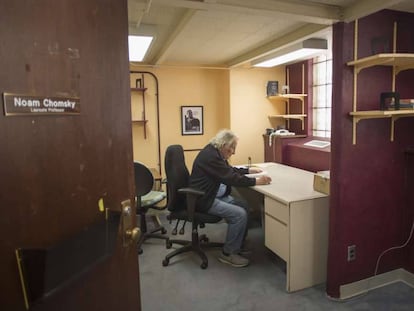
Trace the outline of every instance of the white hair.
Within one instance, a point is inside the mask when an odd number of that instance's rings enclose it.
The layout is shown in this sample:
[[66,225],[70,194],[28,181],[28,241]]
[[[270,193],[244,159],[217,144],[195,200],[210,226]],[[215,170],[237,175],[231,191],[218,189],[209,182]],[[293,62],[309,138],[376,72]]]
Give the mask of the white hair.
[[238,138],[231,130],[227,129],[222,129],[217,133],[215,137],[214,137],[210,140],[209,144],[213,145],[215,148],[220,149],[225,145],[229,145],[229,146],[237,142]]

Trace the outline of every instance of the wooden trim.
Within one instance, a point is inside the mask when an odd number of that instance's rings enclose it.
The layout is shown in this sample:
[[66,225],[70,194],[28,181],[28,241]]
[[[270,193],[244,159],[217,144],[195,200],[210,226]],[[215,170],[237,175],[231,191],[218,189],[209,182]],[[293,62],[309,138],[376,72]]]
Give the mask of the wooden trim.
[[403,282],[409,286],[414,288],[414,274],[407,271],[407,270],[401,268],[378,275],[355,282],[346,284],[340,286],[340,298],[337,300],[345,300],[353,297],[359,295],[368,293],[371,290],[376,288],[381,287],[394,283],[399,282]]

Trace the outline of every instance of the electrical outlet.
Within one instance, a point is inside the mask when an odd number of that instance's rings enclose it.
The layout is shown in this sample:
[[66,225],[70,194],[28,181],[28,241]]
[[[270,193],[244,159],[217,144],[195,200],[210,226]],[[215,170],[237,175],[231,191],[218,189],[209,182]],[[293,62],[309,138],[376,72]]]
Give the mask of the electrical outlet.
[[348,247],[347,259],[349,261],[347,262],[352,261],[356,259],[356,246],[354,245],[351,245],[349,246]]

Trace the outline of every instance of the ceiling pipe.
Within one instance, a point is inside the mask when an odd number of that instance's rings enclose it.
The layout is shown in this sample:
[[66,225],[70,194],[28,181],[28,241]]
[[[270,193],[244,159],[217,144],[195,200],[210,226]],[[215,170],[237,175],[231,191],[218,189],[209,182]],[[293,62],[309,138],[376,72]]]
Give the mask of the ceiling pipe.
[[136,28],[138,28],[140,26],[142,19],[145,14],[149,14],[148,13],[151,7],[152,3],[153,0],[147,0],[147,1],[144,8],[139,15],[138,19],[136,23]]

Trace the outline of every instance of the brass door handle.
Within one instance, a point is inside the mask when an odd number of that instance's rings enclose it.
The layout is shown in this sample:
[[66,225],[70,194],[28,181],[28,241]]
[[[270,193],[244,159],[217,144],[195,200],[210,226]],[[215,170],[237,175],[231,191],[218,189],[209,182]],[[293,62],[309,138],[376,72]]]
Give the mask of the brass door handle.
[[131,201],[129,199],[122,202],[121,201],[122,221],[122,231],[124,232],[123,237],[123,245],[124,247],[128,247],[134,242],[136,243],[139,239],[141,235],[141,230],[137,227],[133,227],[134,225],[135,213],[133,213]]
[[141,231],[140,228],[136,227],[135,228],[126,230],[125,234],[126,238],[129,242],[138,242],[139,239],[141,235]]

